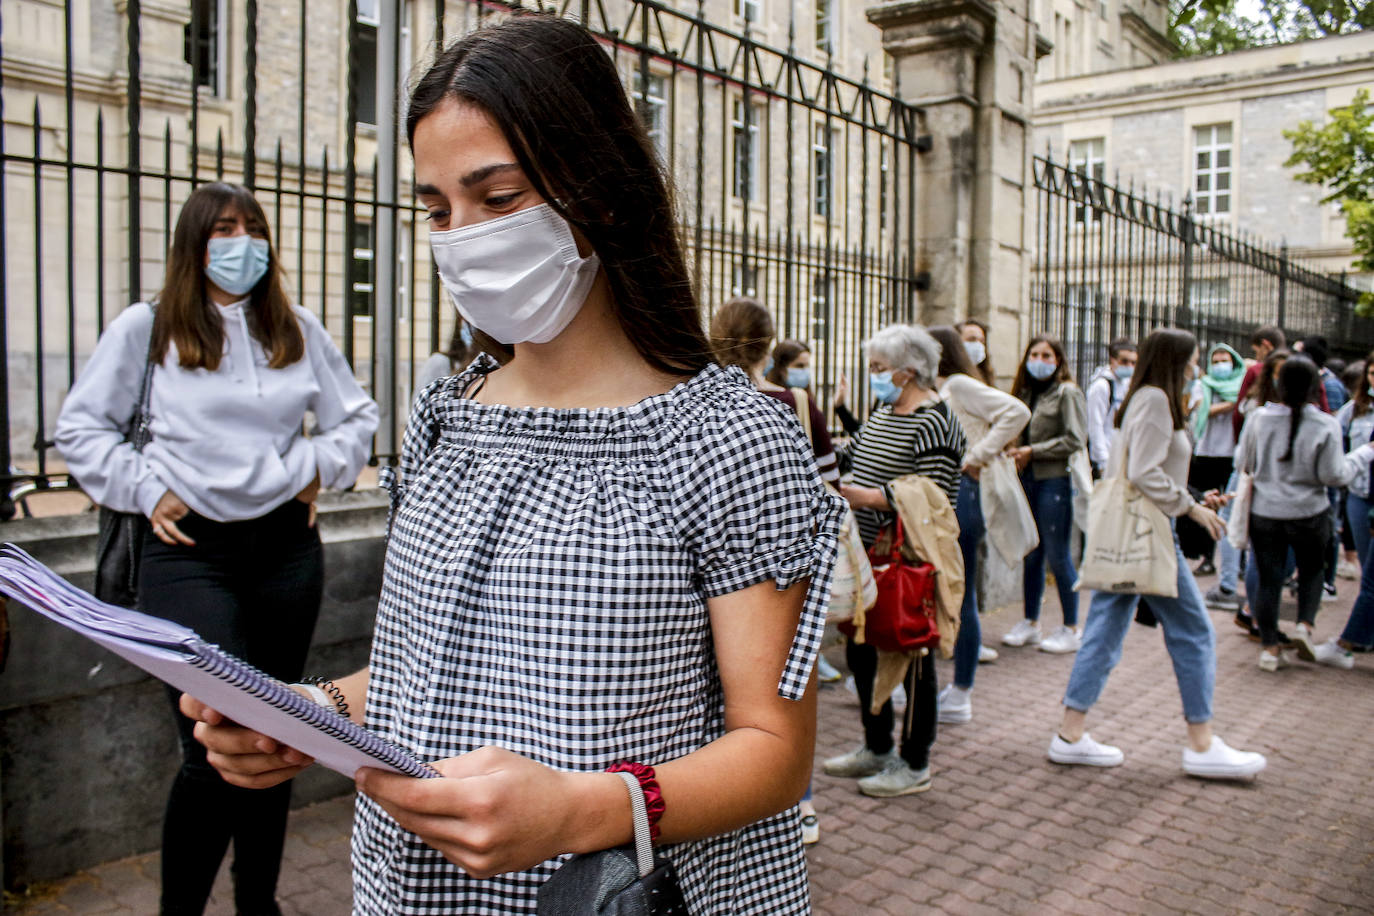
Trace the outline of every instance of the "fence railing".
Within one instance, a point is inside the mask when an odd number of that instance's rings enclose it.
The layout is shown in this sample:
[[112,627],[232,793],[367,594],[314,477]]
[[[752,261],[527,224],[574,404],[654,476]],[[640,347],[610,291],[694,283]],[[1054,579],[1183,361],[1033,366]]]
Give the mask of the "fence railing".
[[1306,335],[1326,336],[1334,354],[1362,356],[1374,346],[1374,321],[1354,314],[1359,291],[1342,280],[1320,273],[1290,257],[1286,248],[1233,232],[1194,214],[1190,197],[1176,210],[1159,198],[1114,185],[1039,155],[1033,159],[1037,214],[1036,257],[1031,278],[1032,326],[1061,338],[1079,377],[1106,360],[1106,344],[1119,335],[1138,340],[1160,325],[1192,330],[1203,347],[1225,342],[1247,355],[1250,334],[1262,326],[1280,326],[1291,340]]
[[[429,257],[425,224],[412,202],[409,151],[394,139],[395,110],[380,102],[442,45],[486,20],[531,6],[490,0],[361,0],[259,7],[257,0],[188,0],[184,5],[65,4],[59,30],[25,33],[26,20],[4,20],[5,62],[0,81],[0,382],[0,474],[8,485],[50,486],[66,477],[50,436],[62,400],[106,324],[128,303],[156,295],[177,213],[194,186],[213,179],[244,182],[264,205],[279,258],[300,303],[318,314],[384,412],[373,460],[387,462],[395,455],[418,367],[445,340],[453,318]],[[857,343],[886,316],[914,318],[913,237],[917,156],[929,143],[917,136],[918,110],[862,76],[842,74],[830,61],[760,41],[749,21],[733,29],[708,21],[698,0],[678,9],[657,0],[565,0],[545,8],[580,20],[602,40],[678,188],[684,235],[701,299],[708,307],[750,290],[776,311],[781,335],[802,337],[814,347],[822,391],[847,372],[864,398]],[[76,40],[117,23],[123,43]]]

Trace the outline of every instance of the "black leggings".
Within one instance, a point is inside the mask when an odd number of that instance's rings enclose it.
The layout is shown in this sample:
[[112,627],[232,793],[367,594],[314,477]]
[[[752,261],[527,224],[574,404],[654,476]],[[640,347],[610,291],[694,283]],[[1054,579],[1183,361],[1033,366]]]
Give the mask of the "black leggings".
[[[921,770],[927,766],[936,735],[938,685],[933,653],[913,659],[904,677],[907,705],[902,721],[900,755],[912,770]],[[893,748],[894,742],[892,734],[894,715],[893,702],[889,699],[875,716],[869,712],[877,666],[877,651],[869,645],[855,643],[851,638],[846,645],[846,662],[852,673],[860,702],[866,747],[877,754],[886,754]]]
[[1332,537],[1331,525],[1328,513],[1324,511],[1318,515],[1303,519],[1272,519],[1252,513],[1250,519],[1251,544],[1259,577],[1259,594],[1252,599],[1252,610],[1265,647],[1278,645],[1279,608],[1289,549],[1295,554],[1298,576],[1298,619],[1309,626],[1313,625],[1321,602],[1325,556]]
[[[140,610],[193,628],[198,634],[279,679],[292,682],[300,678],[322,599],[323,553],[317,530],[308,526],[308,505],[292,500],[259,519],[226,523],[215,522],[192,513],[177,523],[196,546],[169,546],[149,534],[145,542],[139,582]],[[193,723],[175,710],[180,693],[169,689],[184,760],[170,791],[163,830],[161,913],[165,916],[201,916],[231,838],[234,843],[233,871],[236,910],[242,916],[277,913],[275,897],[290,798],[290,782],[267,790],[240,789],[225,783],[207,761],[204,747],[193,738]]]

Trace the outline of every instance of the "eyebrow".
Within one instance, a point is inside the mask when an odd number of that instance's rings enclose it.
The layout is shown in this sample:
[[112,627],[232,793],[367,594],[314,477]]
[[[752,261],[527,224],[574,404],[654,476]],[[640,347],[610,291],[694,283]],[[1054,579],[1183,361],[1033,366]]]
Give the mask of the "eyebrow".
[[[483,166],[468,173],[460,178],[460,183],[465,187],[470,187],[496,174],[511,171],[521,171],[521,166],[517,163],[496,163]],[[415,184],[414,193],[418,196],[442,196],[442,192],[436,185],[428,183]]]

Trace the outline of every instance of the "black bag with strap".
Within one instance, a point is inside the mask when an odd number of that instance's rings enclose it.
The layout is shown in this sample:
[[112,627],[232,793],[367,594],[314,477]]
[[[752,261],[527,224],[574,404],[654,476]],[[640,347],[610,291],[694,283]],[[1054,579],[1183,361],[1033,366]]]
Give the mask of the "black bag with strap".
[[[102,601],[125,607],[135,607],[137,600],[137,590],[143,541],[151,523],[140,512],[126,513],[99,506],[99,525],[93,594]],[[152,337],[150,328],[149,348],[145,360],[139,399],[125,438],[137,452],[141,452],[151,438],[149,404],[153,367],[151,356]]]

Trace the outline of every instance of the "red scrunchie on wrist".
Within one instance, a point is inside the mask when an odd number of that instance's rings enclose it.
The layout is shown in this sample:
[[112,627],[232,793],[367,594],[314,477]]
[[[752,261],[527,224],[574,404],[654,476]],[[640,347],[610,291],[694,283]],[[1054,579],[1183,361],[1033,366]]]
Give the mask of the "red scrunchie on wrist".
[[644,764],[628,761],[621,761],[607,768],[607,772],[628,772],[638,780],[644,796],[649,824],[651,839],[656,840],[660,837],[659,821],[665,810],[665,805],[656,776],[654,768]]

